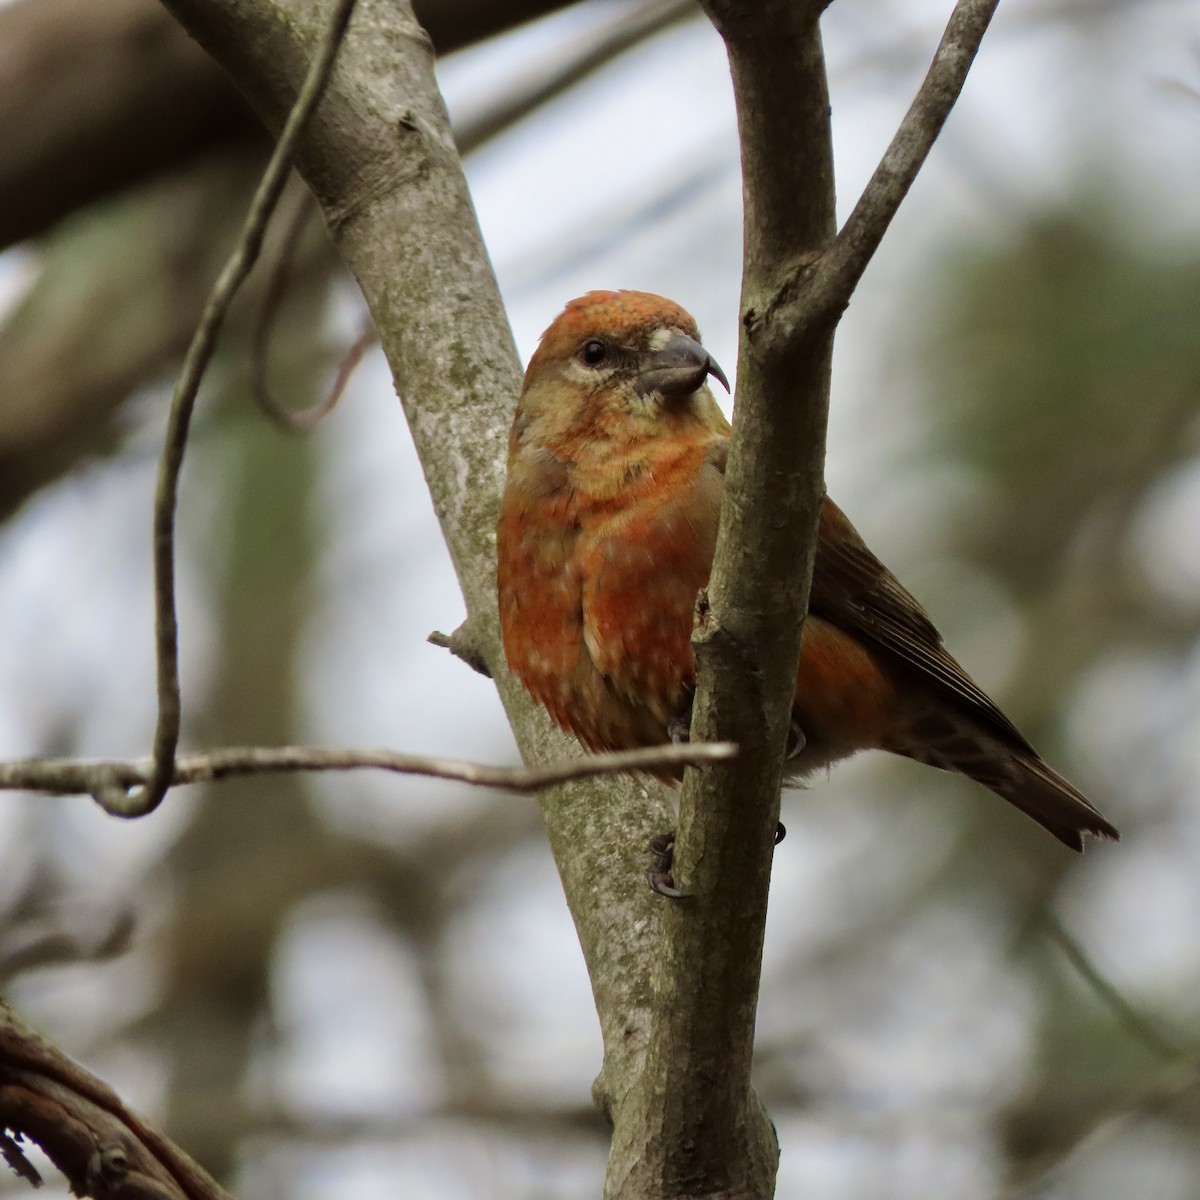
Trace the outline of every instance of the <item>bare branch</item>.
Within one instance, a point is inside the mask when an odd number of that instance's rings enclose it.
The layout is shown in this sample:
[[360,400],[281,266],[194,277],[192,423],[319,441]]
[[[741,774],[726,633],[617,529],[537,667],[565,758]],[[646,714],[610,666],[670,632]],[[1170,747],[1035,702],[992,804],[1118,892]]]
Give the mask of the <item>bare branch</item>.
[[440,631],[432,631],[426,639],[429,644],[446,649],[477,672],[487,678],[494,678],[494,674],[487,662],[479,643],[473,624],[469,618],[448,635]]
[[[771,359],[760,353],[744,323],[734,421],[716,554],[707,597],[701,598],[695,636],[698,682],[691,735],[696,742],[731,737],[744,749],[737,762],[686,778],[676,847],[675,878],[690,899],[667,907],[650,1046],[635,1098],[623,1105],[615,1128],[607,1196],[694,1197],[699,1179],[713,1195],[771,1196],[779,1155],[773,1129],[751,1088],[750,1073],[772,850],[778,815],[783,751],[787,735],[821,498],[832,333],[822,330]],[[820,253],[834,238],[833,175],[828,93],[815,5],[779,0],[753,5],[714,0],[704,6],[726,41],[737,99],[745,194],[743,312],[754,311],[773,288],[780,265]]]
[[[75,1195],[103,1197],[107,1200],[230,1200],[229,1195],[180,1149],[124,1105],[118,1096],[105,1084],[70,1059],[50,1041],[35,1032],[0,1001],[0,1128],[37,1143],[67,1178]],[[9,1162],[29,1179],[23,1154],[12,1158],[13,1142],[7,1138],[0,1146]]]
[[[245,207],[266,158],[261,148],[216,159],[201,159],[184,170],[165,175],[155,185],[98,205],[88,217],[56,229],[38,245],[37,274],[0,329],[0,520],[16,510],[34,492],[59,477],[79,461],[112,454],[125,440],[119,410],[131,395],[160,379],[165,368],[182,360],[212,285],[237,237]],[[312,237],[306,241],[295,271],[308,287],[325,280],[334,256]],[[0,7],[0,42],[3,46],[3,12]]]
[[1120,1024],[1132,1038],[1162,1060],[1176,1064],[1191,1053],[1161,1032],[1152,1021],[1133,1004],[1113,981],[1102,971],[1079,941],[1070,933],[1054,911],[1047,908],[1042,915],[1045,930],[1050,941],[1057,945],[1066,958],[1099,1000],[1111,1010]]
[[0,938],[0,986],[19,973],[38,967],[55,964],[107,961],[122,954],[128,949],[135,925],[134,915],[129,909],[122,909],[113,914],[99,936],[86,936],[64,919],[18,920]]
[[217,143],[258,142],[265,157],[266,146],[246,106],[216,66],[204,56],[161,6],[148,0],[20,0],[0,8],[0,145],[0,248],[41,233],[65,215],[139,181],[174,168]]
[[[303,772],[348,771],[370,769],[449,780],[525,795],[568,782],[613,774],[664,770],[722,762],[736,756],[738,748],[731,743],[689,743],[593,755],[526,768],[489,766],[458,760],[403,754],[383,749],[300,747],[229,747],[176,757],[168,787],[214,781],[234,776]],[[90,794],[111,815],[128,816],[129,792],[147,786],[155,771],[154,760],[25,759],[0,762],[0,790],[20,790],[57,795]]]
[[155,810],[171,785],[182,714],[179,678],[174,564],[175,526],[179,479],[192,415],[200,384],[234,296],[258,259],[268,223],[285,186],[295,148],[324,91],[356,0],[338,0],[330,15],[328,27],[254,197],[238,244],[215,285],[187,354],[173,400],[156,490],[153,544],[158,717],[153,746],[154,769],[141,788],[118,803],[113,793],[100,803],[115,816],[138,817]]
[[260,408],[275,425],[286,433],[303,434],[313,431],[337,406],[351,377],[368,349],[378,342],[378,335],[369,319],[364,318],[360,332],[341,360],[335,380],[325,395],[303,410],[291,410],[274,395],[269,384],[269,356],[271,336],[290,283],[292,263],[306,228],[318,211],[315,199],[307,189],[302,189],[289,219],[263,293],[253,326],[250,342],[250,365],[252,392]]
[[748,318],[767,327],[755,339],[760,354],[777,354],[812,327],[837,322],[928,155],[958,97],[1000,0],[958,0],[928,71],[909,110],[833,245],[820,255],[795,262],[765,306]]
[[19,1143],[2,1130],[0,1130],[0,1150],[7,1164],[17,1177],[28,1183],[35,1188],[41,1186],[44,1181],[41,1175],[25,1155]]
[[1057,1170],[1079,1151],[1094,1148],[1110,1140],[1132,1123],[1150,1113],[1160,1112],[1200,1087],[1200,1054],[1180,1058],[1163,1069],[1139,1090],[1101,1107],[1089,1118],[1084,1128],[1066,1143],[1036,1156],[1023,1165],[1014,1179],[995,1196],[993,1200],[1038,1200],[1048,1194],[1047,1188]]
[[[335,77],[297,156],[297,168],[320,202],[339,254],[357,278],[380,335],[464,596],[480,658],[491,666],[526,762],[561,761],[572,749],[503,664],[496,595],[495,542],[504,453],[522,372],[435,80],[432,50],[403,0],[360,0]],[[663,790],[620,775],[544,791],[537,797],[588,967],[604,1042],[603,1076],[594,1094],[612,1112],[629,1089],[648,1037],[652,997],[646,982],[654,970],[661,907],[641,882],[647,840],[668,825],[671,813]],[[277,0],[166,0],[174,12],[235,79],[269,128],[281,128],[317,39],[325,6]]]
[[[624,13],[563,62],[557,62],[548,77],[526,81],[511,94],[489,105],[486,112],[455,125],[455,141],[463,157],[499,135],[636,46],[680,22],[700,16],[694,0],[658,0],[643,12]],[[289,263],[304,227],[316,208],[311,193],[305,193],[292,215],[254,325],[251,347],[253,389],[257,402],[275,424],[287,432],[302,433],[311,431],[333,410],[362,355],[378,337],[369,324],[350,348],[329,395],[305,411],[292,412],[271,394],[267,377],[267,359],[271,329],[287,288]],[[432,644],[449,645],[442,641],[431,635]]]

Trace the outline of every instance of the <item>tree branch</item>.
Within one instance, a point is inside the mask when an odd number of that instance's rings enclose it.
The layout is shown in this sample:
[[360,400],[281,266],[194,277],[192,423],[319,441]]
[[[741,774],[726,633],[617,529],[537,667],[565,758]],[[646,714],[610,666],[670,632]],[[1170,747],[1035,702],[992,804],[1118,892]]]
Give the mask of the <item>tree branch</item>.
[[148,0],[21,0],[0,8],[0,145],[0,248],[41,233],[65,215],[149,175],[172,169],[218,142],[262,140],[240,98],[217,69],[158,4]]
[[1056,1172],[1077,1152],[1085,1148],[1094,1149],[1112,1139],[1134,1122],[1148,1114],[1157,1114],[1200,1087],[1200,1055],[1191,1055],[1176,1060],[1153,1076],[1147,1084],[1133,1093],[1101,1106],[1087,1120],[1085,1126],[1065,1143],[1036,1156],[1021,1166],[1015,1177],[995,1196],[994,1200],[1035,1200],[1048,1194]]
[[[631,784],[603,786],[608,806],[569,804],[566,789],[541,802],[589,966],[605,1039],[606,1065],[596,1094],[616,1123],[609,1196],[770,1195],[777,1161],[772,1129],[748,1085],[772,838],[820,501],[832,331],[838,312],[835,284],[794,313],[798,283],[842,252],[847,262],[831,277],[851,290],[928,148],[910,160],[906,149],[859,205],[866,215],[835,242],[827,93],[815,5],[773,0],[754,6],[709,0],[709,13],[727,41],[739,110],[746,190],[746,266],[737,412],[717,556],[697,639],[699,679],[692,739],[731,734],[749,751],[738,763],[687,778],[676,873],[693,898],[664,912],[643,893],[636,868],[640,839],[663,819]],[[272,167],[286,163],[288,138],[295,139],[298,166],[319,200],[340,252],[359,280],[381,333],[468,603],[481,660],[495,676],[528,759],[543,762],[561,746],[502,667],[495,612],[493,537],[504,431],[518,378],[515,357],[433,78],[430,46],[403,5],[364,0],[332,89],[307,132],[290,117]],[[235,76],[270,128],[282,127],[320,40],[321,6],[290,8],[279,0],[170,0],[171,7]],[[115,812],[148,811],[193,759],[174,760],[179,724],[173,599],[169,585],[159,592],[160,723],[150,764],[99,764],[112,772],[96,790]],[[156,562],[170,573],[175,487],[199,366],[224,313],[210,309],[181,382],[156,515]],[[289,751],[221,751],[202,770],[240,762],[241,770],[395,766],[396,757],[369,752],[370,764],[301,749],[305,762],[269,758]],[[244,241],[216,293],[249,268],[276,182],[268,173]],[[660,919],[668,936],[660,962],[655,932]],[[657,971],[656,994],[648,998],[644,982]]]
[[[577,757],[530,768],[503,767],[375,749],[302,747],[230,747],[177,756],[168,786],[204,783],[236,776],[304,772],[350,771],[369,769],[455,781],[525,795],[565,783],[612,774],[656,770],[720,762],[736,756],[737,747],[729,743],[689,743]],[[19,790],[58,795],[92,795],[104,810],[116,816],[128,816],[129,792],[147,786],[155,771],[154,759],[121,760],[33,759],[0,762],[0,790]]]
[[744,750],[737,760],[686,777],[675,856],[675,879],[690,898],[664,915],[665,943],[645,1071],[615,1130],[607,1193],[610,1197],[771,1196],[778,1161],[773,1131],[749,1083],[774,830],[820,511],[833,332],[842,311],[949,112],[995,6],[995,0],[960,0],[922,89],[845,228],[836,237],[829,100],[817,21],[824,4],[780,0],[752,5],[706,0],[704,7],[726,41],[735,88],[743,159],[745,223],[741,337],[736,403],[718,542],[708,593],[700,599],[694,642],[699,673],[691,736],[696,740],[732,739]]
[[[75,1063],[0,1002],[0,1128],[36,1142],[67,1178],[75,1195],[101,1197],[105,1200],[230,1200],[229,1195],[180,1149],[125,1106],[108,1086]],[[11,1165],[28,1180],[31,1169],[15,1141],[6,1137],[0,1145]]]
[[[39,242],[35,279],[0,326],[0,520],[7,518],[37,490],[64,474],[81,459],[110,455],[127,440],[119,411],[132,394],[157,382],[183,358],[208,294],[244,219],[246,201],[261,174],[264,155],[260,147],[197,162],[137,192],[99,204],[84,218],[60,226]],[[307,236],[294,270],[306,287],[319,288],[328,277],[335,259],[324,237]],[[246,341],[236,317],[232,322],[235,344]]]
[[8,921],[9,927],[0,938],[0,987],[4,987],[16,974],[51,964],[101,962],[118,957],[128,949],[135,922],[131,910],[122,910],[114,913],[99,936],[83,936],[62,920],[28,918]]
[[837,322],[926,159],[962,89],[964,82],[1000,0],[958,0],[923,82],[889,146],[833,245],[816,257],[795,259],[774,293],[749,318],[766,326],[754,338],[759,354],[778,355],[813,326]]
[[260,304],[252,326],[249,351],[252,394],[265,416],[286,433],[307,434],[316,428],[337,406],[350,379],[365,353],[378,342],[378,336],[369,319],[365,320],[359,334],[343,357],[333,383],[326,394],[304,409],[294,411],[274,395],[269,381],[271,340],[292,279],[292,266],[307,227],[316,213],[316,205],[311,193],[303,189],[287,222],[275,260],[268,274]]
[[500,135],[540,108],[580,83],[628,51],[673,25],[700,16],[695,0],[654,0],[641,10],[623,10],[613,23],[599,31],[591,40],[554,65],[545,78],[525,78],[510,94],[491,101],[485,111],[456,125],[455,134],[460,153],[465,157],[486,142]]
[[[698,683],[691,737],[706,741],[715,728],[745,739],[739,760],[686,778],[676,849],[675,879],[691,897],[666,911],[651,1044],[636,1095],[615,1130],[607,1196],[678,1197],[704,1194],[757,1198],[773,1194],[778,1151],[773,1130],[749,1083],[772,847],[778,814],[783,749],[788,732],[822,482],[831,334],[826,329],[771,356],[761,354],[747,324],[739,354],[738,387],[718,545],[707,598],[702,598],[695,637]],[[704,6],[726,41],[733,77],[742,146],[745,208],[743,313],[755,311],[775,287],[779,265],[821,253],[834,237],[833,182],[828,93],[815,6],[782,0],[750,6],[714,0]]]

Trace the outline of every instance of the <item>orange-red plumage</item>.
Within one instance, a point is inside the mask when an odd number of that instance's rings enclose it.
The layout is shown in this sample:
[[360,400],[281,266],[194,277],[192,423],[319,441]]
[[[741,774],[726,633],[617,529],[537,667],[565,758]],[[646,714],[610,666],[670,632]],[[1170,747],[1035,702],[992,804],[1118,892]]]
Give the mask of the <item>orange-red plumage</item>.
[[[690,638],[696,595],[709,578],[722,496],[729,427],[705,383],[709,374],[725,379],[701,345],[693,318],[675,303],[647,293],[596,291],[571,302],[547,330],[527,369],[509,444],[508,474],[498,531],[498,596],[508,664],[558,723],[595,751],[661,744],[687,716],[695,677]],[[1082,848],[1082,833],[1116,838],[1116,831],[1071,784],[1051,770],[942,646],[940,636],[918,603],[872,555],[843,513],[826,498],[821,517],[809,617],[805,625],[793,714],[805,744],[788,765],[793,778],[869,747],[886,749],[975,779],[1020,808],[1073,848]]]

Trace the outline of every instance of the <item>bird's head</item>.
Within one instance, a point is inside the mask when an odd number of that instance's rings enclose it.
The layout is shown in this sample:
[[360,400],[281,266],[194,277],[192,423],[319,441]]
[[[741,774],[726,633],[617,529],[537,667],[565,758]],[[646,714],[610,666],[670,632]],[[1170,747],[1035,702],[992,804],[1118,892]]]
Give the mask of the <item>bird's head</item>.
[[605,441],[641,439],[690,422],[714,431],[727,427],[706,383],[710,375],[729,388],[724,372],[700,342],[696,322],[682,307],[663,297],[635,291],[594,291],[570,302],[545,332],[528,366],[514,426],[514,444],[529,432],[544,446],[568,437]]

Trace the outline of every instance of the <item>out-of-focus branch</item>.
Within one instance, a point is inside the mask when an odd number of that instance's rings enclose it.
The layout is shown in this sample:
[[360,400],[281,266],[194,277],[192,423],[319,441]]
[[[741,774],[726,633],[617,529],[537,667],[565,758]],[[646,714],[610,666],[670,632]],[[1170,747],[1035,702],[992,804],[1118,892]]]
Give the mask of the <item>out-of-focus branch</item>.
[[1137,1008],[1098,966],[1084,947],[1067,929],[1054,911],[1047,909],[1042,913],[1042,923],[1048,939],[1058,947],[1086,984],[1112,1013],[1123,1028],[1131,1037],[1165,1062],[1176,1063],[1196,1056],[1161,1032],[1150,1019]]
[[261,139],[247,108],[219,70],[154,0],[24,0],[0,7],[0,207],[0,248],[40,233],[68,213],[151,174],[157,174],[221,141]]
[[[33,491],[57,478],[83,456],[111,452],[122,440],[114,417],[121,402],[165,371],[184,350],[201,313],[209,279],[219,271],[225,246],[236,236],[232,224],[242,178],[268,151],[256,139],[189,153],[194,161],[139,190],[93,206],[97,211],[55,229],[39,246],[39,276],[0,332],[0,520],[16,510]],[[641,12],[628,12],[593,33],[547,76],[519,81],[484,112],[466,118],[454,133],[463,154],[511,126],[624,51],[698,10],[690,0],[662,0]],[[76,28],[93,29],[95,46],[131,41],[126,22],[138,21],[174,34],[225,90],[229,84],[159,6],[149,0],[117,0],[114,5],[89,6],[66,31],[68,50]],[[302,431],[315,426],[335,405],[353,369],[375,338],[366,329],[351,347],[326,398],[307,413],[292,413],[281,400],[271,404],[265,367],[269,317],[252,327],[255,358],[252,380],[271,417],[287,430]],[[0,77],[26,56],[50,55],[56,27],[30,15],[55,12],[76,0],[23,0],[0,11],[0,36],[8,28],[10,55],[0,38]],[[252,278],[246,290],[281,291],[294,280],[310,282],[315,271],[328,273],[333,260],[319,222],[308,222],[297,253],[285,246],[275,257],[282,267],[265,282]],[[13,79],[13,87],[0,91],[0,132],[10,106],[19,105],[21,79]],[[470,38],[480,14],[469,14],[455,38]],[[285,298],[263,299],[259,314],[274,314]],[[4,194],[4,172],[15,160],[0,161],[0,202]],[[125,71],[120,82],[133,81],[137,71]],[[211,223],[228,209],[230,220]]]
[[[180,1149],[125,1106],[107,1085],[87,1072],[0,1002],[0,1128],[37,1143],[69,1181],[74,1194],[113,1200],[229,1200],[229,1195]],[[3,1147],[10,1162],[28,1179],[31,1168],[20,1154],[16,1143],[6,1138]],[[13,1164],[13,1147],[19,1156]]]
[[274,396],[267,381],[265,356],[254,364],[253,386],[259,406],[273,423],[286,432],[300,434],[311,432],[336,408],[357,367],[368,350],[378,343],[378,335],[369,319],[364,321],[362,328],[342,357],[332,384],[321,398],[305,409],[290,410]]
[[[156,0],[20,0],[0,7],[0,205],[0,248],[40,233],[68,213],[233,140],[262,142],[260,128],[224,73],[195,44]],[[448,53],[563,7],[572,0],[423,0],[417,8],[440,53]]]
[[[230,747],[177,756],[167,786],[203,783],[236,776],[304,772],[350,771],[371,769],[450,780],[524,795],[569,782],[607,775],[711,764],[735,757],[738,749],[732,743],[690,743],[591,755],[525,768],[496,767],[457,760],[403,754],[381,749],[290,747]],[[148,785],[156,767],[152,759],[129,761],[60,759],[28,759],[0,762],[0,790],[19,790],[58,795],[71,794],[92,795],[105,810],[117,816],[129,816],[129,792]]]
[[269,380],[271,339],[292,278],[292,268],[306,229],[316,214],[315,199],[304,189],[288,220],[274,264],[268,276],[261,302],[252,329],[250,351],[251,386],[257,403],[270,420],[285,432],[299,434],[311,432],[334,410],[362,357],[378,340],[378,335],[368,319],[342,359],[335,380],[324,396],[305,409],[293,410],[275,396]]
[[1037,1200],[1047,1194],[1047,1187],[1056,1171],[1078,1152],[1095,1147],[1112,1138],[1132,1122],[1150,1113],[1160,1112],[1200,1088],[1200,1056],[1194,1055],[1179,1059],[1152,1078],[1148,1084],[1132,1094],[1102,1107],[1090,1117],[1085,1127],[1067,1143],[1037,1156],[1023,1164],[1015,1178],[995,1196],[995,1200]]
[[88,937],[65,920],[17,920],[0,938],[0,986],[19,973],[39,967],[57,964],[105,961],[118,956],[128,949],[135,923],[133,912],[125,909],[114,913],[99,937]]
[[[249,152],[200,160],[138,192],[106,202],[98,210],[63,224],[46,237],[39,248],[39,275],[0,329],[0,520],[16,510],[36,489],[51,482],[83,456],[108,454],[123,443],[119,409],[128,396],[162,378],[188,347],[210,286],[236,236],[253,183],[261,171],[261,154]],[[323,232],[313,225],[293,259],[293,276],[298,286],[311,287],[328,278],[337,263]],[[233,338],[244,338],[242,320],[231,323]],[[247,295],[258,292],[259,280],[251,279]]]
[[[589,767],[586,759],[535,772],[490,771],[476,766],[372,751],[360,752],[256,748],[215,752],[183,762],[176,759],[182,708],[178,671],[178,637],[175,598],[174,537],[179,480],[194,402],[234,296],[258,258],[269,221],[285,185],[292,158],[328,82],[356,0],[337,0],[253,201],[237,246],[217,281],[187,355],[170,414],[154,509],[154,555],[158,718],[151,761],[138,764],[29,761],[0,768],[0,784],[28,789],[90,793],[109,814],[131,818],[153,812],[172,785],[238,774],[286,771],[345,769],[370,766],[482,783],[507,780],[513,790],[534,790],[593,775],[693,760],[702,747],[664,748],[658,754],[625,756]],[[734,752],[728,745],[699,756],[710,761]]]

